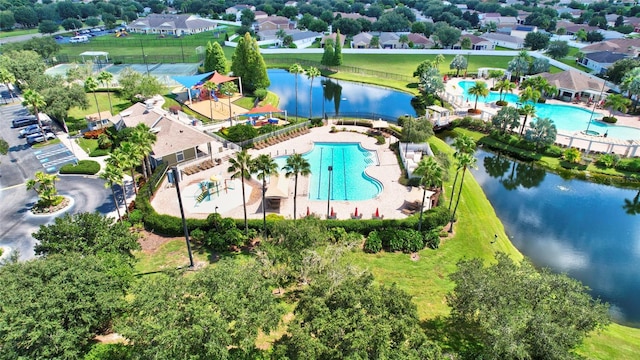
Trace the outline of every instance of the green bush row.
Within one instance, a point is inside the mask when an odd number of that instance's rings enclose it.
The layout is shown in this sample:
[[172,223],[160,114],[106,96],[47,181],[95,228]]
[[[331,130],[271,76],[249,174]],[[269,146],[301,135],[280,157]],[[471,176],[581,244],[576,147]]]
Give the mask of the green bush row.
[[76,165],[72,164],[66,164],[60,168],[60,174],[79,174],[94,175],[100,171],[100,165],[98,162],[91,160],[80,160]]
[[111,152],[111,150],[109,149],[102,149],[98,148],[94,150],[88,155],[91,157],[97,157],[109,155]]
[[411,229],[406,229],[388,228],[383,230],[370,232],[365,241],[364,247],[364,251],[371,253],[376,253],[384,249],[392,252],[401,251],[407,253],[416,252],[427,247],[434,249],[438,248],[440,243],[439,233],[438,229],[433,229],[423,232]]

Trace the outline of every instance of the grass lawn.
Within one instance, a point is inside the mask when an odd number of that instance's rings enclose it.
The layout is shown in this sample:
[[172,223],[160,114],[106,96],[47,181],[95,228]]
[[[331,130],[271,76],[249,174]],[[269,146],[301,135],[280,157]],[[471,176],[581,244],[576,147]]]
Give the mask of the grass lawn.
[[78,146],[79,145],[87,154],[91,154],[92,152],[98,148],[98,141],[95,139],[88,139],[81,137],[77,139]]
[[61,143],[61,140],[59,138],[55,138],[55,139],[50,140],[47,142],[37,143],[32,145],[32,148],[36,149],[51,145],[57,144]]
[[[109,102],[109,97],[107,92],[96,92],[96,96],[98,100],[98,106],[96,108],[96,102],[93,93],[87,93],[87,97],[89,105],[87,109],[83,109],[76,107],[71,108],[68,115],[67,124],[71,132],[72,131],[85,129],[87,125],[85,118],[86,115],[97,113],[99,108],[100,111],[110,111]],[[117,114],[132,105],[131,101],[119,98],[116,94],[112,92],[110,97],[113,109],[112,114]]]
[[35,34],[39,33],[38,28],[33,28],[35,29],[16,30],[6,31],[1,31],[0,34],[0,38],[4,38],[18,36],[22,35]]

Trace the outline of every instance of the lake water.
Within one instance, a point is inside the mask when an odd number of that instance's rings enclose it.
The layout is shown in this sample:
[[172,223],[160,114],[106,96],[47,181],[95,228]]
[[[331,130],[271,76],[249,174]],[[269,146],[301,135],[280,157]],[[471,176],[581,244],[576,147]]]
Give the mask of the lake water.
[[[309,117],[311,103],[313,117],[322,117],[323,109],[330,116],[353,113],[369,114],[373,116],[380,115],[394,120],[405,114],[417,115],[410,102],[413,96],[409,94],[380,87],[322,77],[313,79],[312,100],[310,96],[310,90],[311,80],[301,73],[298,77],[298,117]],[[296,108],[295,75],[281,69],[269,69],[268,73],[271,83],[269,89],[280,97],[279,109],[287,110],[289,116],[295,116]]]
[[[628,215],[624,204],[639,204],[638,191],[600,185],[578,180],[564,180],[558,175],[482,151],[477,152],[479,169],[472,172],[480,184],[502,222],[512,243],[537,266],[550,268],[557,272],[563,272],[580,281],[592,289],[592,294],[611,304],[611,314],[617,321],[634,326],[640,326],[640,247],[640,215]],[[634,208],[640,212],[640,205]]]

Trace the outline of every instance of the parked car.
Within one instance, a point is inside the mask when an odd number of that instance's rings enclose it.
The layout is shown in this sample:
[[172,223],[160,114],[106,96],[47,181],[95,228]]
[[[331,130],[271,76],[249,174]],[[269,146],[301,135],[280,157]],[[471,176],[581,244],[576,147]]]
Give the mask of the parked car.
[[64,38],[64,37],[60,35],[57,35],[53,38],[56,40],[63,40]]
[[27,143],[28,144],[32,144],[44,142],[46,137],[46,140],[51,140],[56,138],[55,134],[51,132],[47,132],[44,137],[41,133],[34,134],[26,137]]
[[[41,132],[40,127],[36,124],[32,125],[30,125],[20,131],[19,136],[20,137],[25,137],[31,135],[36,134]],[[42,129],[46,132],[52,132],[50,126],[43,126]]]
[[72,43],[80,43],[87,42],[89,41],[89,37],[85,35],[81,35],[79,36],[75,36],[71,38],[70,38],[69,42]]
[[24,117],[21,117],[13,119],[12,123],[12,127],[17,128],[25,127],[26,126],[30,125],[37,124],[37,120],[35,116],[28,116]]

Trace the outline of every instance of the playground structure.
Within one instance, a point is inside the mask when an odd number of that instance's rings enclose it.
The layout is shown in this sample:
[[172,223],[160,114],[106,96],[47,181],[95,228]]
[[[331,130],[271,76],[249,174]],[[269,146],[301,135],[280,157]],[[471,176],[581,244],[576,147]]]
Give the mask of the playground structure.
[[[204,201],[210,201],[213,194],[217,197],[220,197],[220,181],[217,175],[212,175],[209,180],[204,180],[199,183],[195,198],[195,204],[196,206]],[[227,181],[230,179],[224,179],[224,185],[223,189],[225,193],[229,190],[233,190],[235,188]]]
[[125,37],[129,35],[127,31],[124,29],[117,29],[115,33],[115,37]]

